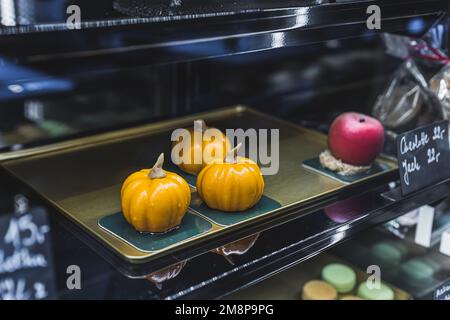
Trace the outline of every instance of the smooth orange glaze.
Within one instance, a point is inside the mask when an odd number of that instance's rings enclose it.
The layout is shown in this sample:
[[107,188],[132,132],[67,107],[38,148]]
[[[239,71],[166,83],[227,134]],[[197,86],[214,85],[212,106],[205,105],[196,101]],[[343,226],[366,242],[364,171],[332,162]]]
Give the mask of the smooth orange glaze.
[[179,225],[187,210],[191,199],[191,195],[189,187],[186,181],[181,177],[174,173],[164,171],[167,177],[155,179],[149,179],[150,169],[144,169],[130,175],[124,182],[121,190],[123,215],[128,222],[137,230],[143,232],[165,232]]
[[[225,134],[221,133],[218,129],[212,128],[207,129],[210,130],[217,130],[218,135],[219,139],[209,139],[205,137],[201,143],[196,143],[194,136],[194,131],[193,127],[188,129],[191,139],[190,159],[191,157],[190,163],[181,163],[179,166],[180,169],[188,173],[196,175],[205,167],[209,164],[218,159],[222,159],[227,153],[230,149],[231,144]],[[196,152],[202,156],[202,163],[198,164],[194,164],[194,156]],[[183,141],[173,142],[173,147]],[[210,157],[208,154],[210,152],[205,152],[206,149],[212,150]],[[221,154],[216,150],[222,150]],[[183,156],[183,153],[181,152],[180,156]]]
[[197,178],[197,191],[199,195],[210,208],[229,212],[244,211],[252,207],[261,199],[264,188],[264,180],[259,167],[256,163],[247,158],[238,157],[237,163],[223,163],[219,162],[208,165],[201,171]]

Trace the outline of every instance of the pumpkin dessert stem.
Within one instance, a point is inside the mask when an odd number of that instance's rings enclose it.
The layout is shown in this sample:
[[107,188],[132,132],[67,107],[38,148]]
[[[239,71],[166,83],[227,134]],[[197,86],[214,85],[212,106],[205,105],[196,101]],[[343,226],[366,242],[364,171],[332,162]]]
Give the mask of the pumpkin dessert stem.
[[199,119],[194,121],[194,131],[197,131],[202,132],[206,131],[207,127],[205,121],[201,119]]
[[225,158],[225,162],[228,163],[232,164],[233,163],[237,163],[237,155],[242,146],[242,143],[239,143],[237,146],[228,152]]
[[161,153],[151,171],[149,175],[149,178],[152,179],[164,178],[167,176],[162,168],[162,166],[164,162],[164,153]]

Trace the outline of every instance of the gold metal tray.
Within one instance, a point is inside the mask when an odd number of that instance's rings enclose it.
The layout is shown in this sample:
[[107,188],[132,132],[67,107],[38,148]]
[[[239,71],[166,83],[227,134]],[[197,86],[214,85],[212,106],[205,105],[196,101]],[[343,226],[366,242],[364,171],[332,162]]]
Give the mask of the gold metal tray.
[[[320,174],[306,170],[302,165],[303,160],[315,157],[326,148],[326,136],[322,134],[258,112],[242,106],[238,106],[196,115],[74,140],[49,146],[0,155],[0,159],[2,166],[49,201],[64,214],[74,221],[125,259],[136,263],[149,261],[160,256],[188,246],[194,242],[204,241],[220,232],[228,232],[274,215],[281,215],[289,208],[304,205],[308,202],[341,190],[350,186]],[[278,174],[271,176],[265,176],[265,188],[264,195],[278,202],[281,207],[266,214],[232,225],[224,226],[213,223],[212,229],[198,237],[174,244],[161,250],[150,252],[141,251],[97,226],[99,219],[120,211],[120,188],[123,181],[130,173],[140,169],[150,167],[160,153],[170,154],[170,136],[173,129],[193,126],[194,119],[203,118],[209,124],[220,129],[232,128],[279,129],[280,141],[280,168]],[[377,160],[388,166],[389,170],[363,179],[370,179],[396,169],[395,162],[387,158],[381,157]]]

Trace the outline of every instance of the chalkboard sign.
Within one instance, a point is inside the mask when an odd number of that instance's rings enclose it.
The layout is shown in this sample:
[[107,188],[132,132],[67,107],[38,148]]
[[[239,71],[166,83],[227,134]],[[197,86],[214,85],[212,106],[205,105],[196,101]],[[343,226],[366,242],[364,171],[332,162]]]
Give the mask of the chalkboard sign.
[[448,121],[440,121],[402,134],[397,137],[397,155],[400,174],[401,186],[402,194],[405,195],[450,177],[450,153],[449,144]]
[[20,204],[16,213],[0,215],[0,300],[21,300],[50,299],[55,298],[55,291],[52,259],[49,234],[50,228],[48,224],[46,211],[42,208],[36,208],[24,211]]
[[433,299],[436,300],[450,300],[450,280],[448,280],[442,284],[437,288],[434,290]]

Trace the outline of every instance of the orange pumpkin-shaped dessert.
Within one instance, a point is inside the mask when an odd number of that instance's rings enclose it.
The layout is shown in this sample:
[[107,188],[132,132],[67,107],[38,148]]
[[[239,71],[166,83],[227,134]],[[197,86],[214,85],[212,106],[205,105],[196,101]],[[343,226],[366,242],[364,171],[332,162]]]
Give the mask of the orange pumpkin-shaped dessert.
[[166,232],[178,226],[181,222],[188,208],[191,198],[190,188],[185,180],[177,174],[162,170],[165,155],[161,154],[156,163],[152,169],[144,169],[130,175],[123,184],[121,191],[122,209],[125,219],[137,230],[141,232],[152,232],[157,233]]
[[252,207],[261,199],[264,188],[264,180],[260,169],[258,165],[250,159],[236,156],[241,146],[240,144],[228,153],[224,160],[214,162],[203,169],[198,176],[196,185],[198,194],[201,198],[210,208],[230,212],[244,211]]
[[[174,142],[172,146],[174,149],[177,145],[182,146],[181,151],[171,155],[176,159],[179,158],[176,162],[181,170],[191,174],[196,175],[207,165],[218,159],[222,159],[230,149],[230,143],[225,134],[223,134],[218,128],[208,128],[203,120],[194,120],[194,128],[187,128],[189,134],[178,141]],[[184,139],[189,139],[191,140],[186,142],[186,148],[184,145]],[[183,153],[187,150],[187,154]]]

